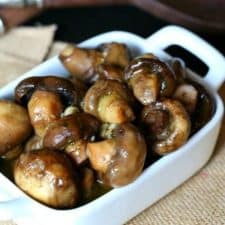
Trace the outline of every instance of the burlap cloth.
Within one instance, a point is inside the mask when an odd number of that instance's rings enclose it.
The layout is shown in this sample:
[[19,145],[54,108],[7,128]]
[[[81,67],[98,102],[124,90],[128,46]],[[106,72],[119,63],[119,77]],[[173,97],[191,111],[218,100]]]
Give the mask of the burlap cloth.
[[[213,156],[207,165],[202,170],[171,193],[130,221],[127,225],[213,225],[220,225],[225,224],[225,122],[221,130],[219,139]],[[16,28],[0,38],[0,86],[19,76],[37,64],[41,63],[43,60],[56,54],[63,49],[66,43],[53,42],[54,33],[56,28],[54,25],[52,26],[33,28]],[[0,221],[0,225],[10,225],[15,224],[12,217],[12,221]],[[220,94],[225,102],[225,85],[220,89]]]

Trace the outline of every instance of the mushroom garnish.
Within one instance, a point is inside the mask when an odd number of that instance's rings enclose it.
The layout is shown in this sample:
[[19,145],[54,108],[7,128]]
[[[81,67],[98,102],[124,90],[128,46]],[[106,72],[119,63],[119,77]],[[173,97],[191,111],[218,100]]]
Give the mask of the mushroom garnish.
[[132,121],[134,118],[134,114],[130,105],[131,105],[133,100],[132,96],[127,88],[122,84],[116,81],[108,80],[98,80],[94,85],[90,87],[85,96],[84,101],[84,111],[98,118],[103,122],[116,123],[120,123]]
[[14,178],[17,185],[25,192],[41,202],[50,206],[57,208],[70,208],[75,206],[77,202],[79,197],[78,188],[75,179],[74,169],[72,167],[71,163],[66,156],[62,153],[58,151],[53,151],[46,149],[38,150],[26,152],[21,154],[15,165],[14,174]]
[[153,137],[154,143],[152,147],[153,151],[159,155],[163,155],[176,150],[186,142],[190,134],[191,124],[189,116],[184,107],[181,103],[176,100],[170,99],[166,99],[156,102],[144,107],[142,114],[142,120],[147,128],[150,137]]
[[31,135],[32,129],[28,114],[26,109],[19,105],[15,103],[8,101],[4,100],[0,100],[0,134],[1,132],[0,139],[0,156],[4,154],[5,154],[16,147],[21,144]]
[[112,187],[117,187],[125,185],[130,183],[136,179],[141,173],[143,168],[146,155],[146,146],[145,141],[143,137],[137,128],[133,125],[129,123],[125,123],[112,126],[112,138],[101,141],[87,144],[87,153],[92,166],[97,171],[100,178],[103,183]]
[[143,105],[147,105],[151,103],[156,101],[158,97],[167,97],[171,96],[174,90],[175,86],[175,82],[174,75],[172,71],[166,64],[150,54],[145,54],[142,58],[142,56],[138,57],[131,62],[125,71],[125,79],[133,91],[134,95]]

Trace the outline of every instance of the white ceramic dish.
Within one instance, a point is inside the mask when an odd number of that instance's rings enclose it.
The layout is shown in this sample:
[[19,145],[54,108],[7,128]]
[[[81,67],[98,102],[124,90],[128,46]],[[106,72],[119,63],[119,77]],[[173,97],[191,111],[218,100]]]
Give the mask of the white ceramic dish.
[[[49,208],[37,202],[26,195],[21,191],[0,172],[0,220],[12,218],[17,224],[21,225],[30,224],[35,225],[46,224],[87,225],[121,225],[164,196],[188,179],[206,163],[212,154],[218,135],[223,114],[223,103],[218,95],[216,91],[223,82],[225,78],[225,58],[215,49],[207,43],[192,33],[182,28],[174,26],[167,26],[146,39],[142,38],[130,33],[117,31],[106,33],[90,39],[80,44],[83,47],[94,47],[101,43],[114,41],[126,43],[135,54],[140,54],[146,52],[152,52],[163,59],[167,59],[171,57],[162,50],[167,47],[174,44],[181,46],[200,58],[210,69],[204,79],[198,78],[200,77],[190,71],[190,76],[194,79],[199,81],[207,88],[214,99],[216,106],[216,110],[211,120],[183,146],[177,151],[162,158],[146,169],[140,177],[133,183],[125,187],[113,190],[92,202],[78,208],[67,210],[57,210]],[[42,76],[52,74],[52,75],[67,76],[67,72],[59,61],[57,57],[49,60],[25,74],[21,77],[0,90],[0,98],[9,98],[13,96],[13,91],[18,82],[26,77],[35,75]]]

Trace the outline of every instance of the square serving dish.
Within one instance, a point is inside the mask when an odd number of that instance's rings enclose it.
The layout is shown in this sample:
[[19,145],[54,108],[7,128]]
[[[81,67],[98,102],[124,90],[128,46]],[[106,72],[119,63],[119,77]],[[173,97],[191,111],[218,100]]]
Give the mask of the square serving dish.
[[[193,72],[188,70],[189,75],[192,79],[196,80],[205,86],[215,102],[216,107],[215,112],[211,120],[193,136],[189,139],[187,143],[178,150],[163,157],[143,171],[142,175],[133,183],[121,188],[115,189],[87,204],[73,209],[63,210],[58,210],[50,208],[34,200],[25,194],[10,181],[0,172],[0,220],[12,219],[19,225],[31,224],[34,225],[58,224],[73,225],[119,225],[123,224],[176,188],[205,165],[212,154],[219,132],[224,110],[223,103],[217,93],[217,90],[223,82],[225,78],[225,58],[215,49],[206,42],[192,33],[180,27],[174,26],[169,26],[160,30],[146,39],[127,32],[115,31],[99,35],[81,43],[80,46],[85,47],[94,47],[104,42],[110,42],[114,41],[126,43],[135,56],[136,55],[148,52],[152,52],[165,61],[171,57],[163,50],[172,45],[179,45],[195,55],[207,65],[209,69],[205,77],[201,78]],[[59,60],[58,57],[54,57],[33,69],[0,90],[0,98],[8,99],[13,97],[15,86],[23,79],[30,76],[37,76],[54,75],[66,77],[68,73]]]

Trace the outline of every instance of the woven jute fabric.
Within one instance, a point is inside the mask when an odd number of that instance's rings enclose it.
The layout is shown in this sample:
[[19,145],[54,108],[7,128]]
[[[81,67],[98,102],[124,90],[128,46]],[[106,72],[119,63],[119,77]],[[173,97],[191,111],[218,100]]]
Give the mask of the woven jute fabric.
[[[206,166],[195,175],[179,187],[130,221],[125,225],[220,225],[225,224],[225,120],[224,120],[214,154]],[[49,27],[29,28],[16,28],[6,35],[0,38],[0,84],[1,86],[14,79],[46,58],[51,57],[59,53],[65,47],[65,43],[60,42],[52,43],[55,30],[55,26],[47,26]],[[219,92],[225,103],[225,83]],[[12,221],[0,221],[0,225],[15,225],[12,217]]]

